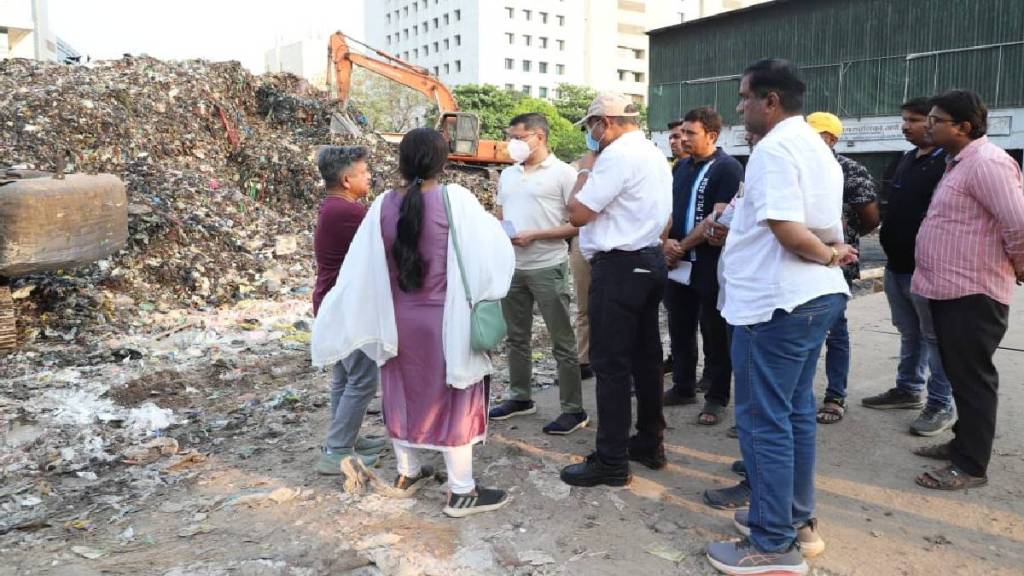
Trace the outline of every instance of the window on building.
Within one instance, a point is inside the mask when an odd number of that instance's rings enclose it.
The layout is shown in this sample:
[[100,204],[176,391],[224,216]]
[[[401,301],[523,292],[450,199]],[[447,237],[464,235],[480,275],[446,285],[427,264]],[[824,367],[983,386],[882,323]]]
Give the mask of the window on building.
[[564,75],[565,73],[565,65],[563,64],[557,64],[556,67],[556,74],[559,75]]
[[505,84],[505,90],[508,91],[514,91],[514,85],[510,83],[506,83],[508,84]]
[[526,46],[531,46],[532,41],[532,37],[529,35],[523,35],[523,39],[525,47]]
[[[539,15],[543,24],[545,24],[548,22],[548,18],[549,14],[546,12],[539,12]],[[542,88],[541,90],[547,90]]]
[[409,35],[408,33],[408,29],[407,28],[403,30],[403,38],[407,40]]
[[428,45],[424,45],[422,48],[422,51],[424,55],[425,56],[429,55],[429,47]]
[[538,90],[538,96],[541,98],[547,98],[548,96],[548,88],[546,87],[539,87]]
[[427,0],[421,0],[421,4],[422,8],[426,9],[427,7]]
[[461,10],[457,9],[454,12],[456,22],[461,20]]
[[408,51],[404,51],[402,59],[404,60],[408,60],[409,58],[409,53]]
[[506,7],[505,9],[507,17],[510,19],[514,19],[514,8],[510,7]]
[[524,9],[523,12],[524,17],[526,21],[531,21],[532,19],[532,11],[530,10]]
[[433,74],[434,76],[438,76],[439,74],[439,68],[438,66],[434,66],[433,69]]
[[645,82],[645,73],[641,72],[635,72],[634,75],[635,82],[641,83]]
[[456,46],[461,46],[461,35],[455,35],[454,37]]
[[529,85],[523,85],[522,88],[522,93],[525,95],[530,96],[532,93],[532,87]]
[[562,14],[557,16],[558,25],[560,26],[564,26],[565,24],[565,18]]
[[461,72],[462,67],[461,66],[461,60],[456,60],[455,62],[455,66],[456,72]]
[[418,35],[419,30],[419,26],[418,25],[414,25],[413,29],[413,33],[414,35]]
[[449,26],[449,14],[446,13],[443,17],[444,24],[447,26],[448,24]]
[[439,18],[435,17],[434,19],[433,17],[433,25],[436,30],[439,26]]
[[446,75],[449,74],[450,70],[450,64],[446,64],[448,63],[444,64],[444,71]]
[[533,63],[529,60],[523,60],[522,63],[522,70],[525,72],[530,72],[531,70],[531,65]]
[[449,39],[444,39],[444,46],[445,50],[449,50],[450,48],[450,43]]
[[539,72],[545,75],[548,71],[548,63],[546,62],[540,62],[538,63],[539,67]]
[[386,24],[390,25],[391,23],[391,15],[390,13],[386,15]]
[[436,40],[433,44],[433,50],[435,53],[439,52],[439,42],[436,42]]
[[403,10],[403,15],[407,17],[409,13],[409,8],[407,5]]
[[546,37],[538,37],[540,48],[545,49],[548,47],[548,38]]
[[386,38],[386,44],[390,45],[391,43],[391,35],[387,35]]
[[418,58],[419,56],[419,50],[420,49],[414,48],[413,52],[414,58]]
[[510,58],[506,58],[505,61],[505,68],[506,70],[510,70],[514,69],[514,60]]
[[429,24],[428,21],[424,21],[422,25],[422,28],[424,32],[427,32],[429,28]]
[[506,38],[509,45],[514,45],[514,34],[512,33],[505,33]]
[[558,50],[560,51],[564,51],[565,49],[565,41],[563,40],[557,40]]

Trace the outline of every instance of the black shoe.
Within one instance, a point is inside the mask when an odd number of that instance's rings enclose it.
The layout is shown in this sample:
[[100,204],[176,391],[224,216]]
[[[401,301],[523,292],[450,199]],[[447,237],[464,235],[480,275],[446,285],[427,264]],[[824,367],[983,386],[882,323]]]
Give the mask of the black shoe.
[[924,395],[907,392],[897,388],[892,388],[880,394],[862,399],[861,404],[866,407],[878,409],[920,409],[925,407],[926,401]]
[[525,401],[507,400],[489,410],[489,418],[492,420],[505,420],[517,416],[527,415],[536,413],[536,407],[533,401]]
[[557,419],[543,427],[543,432],[548,434],[557,435],[567,435],[577,430],[587,426],[589,422],[588,416],[584,411],[577,413],[563,413]]
[[653,470],[659,470],[665,467],[667,464],[664,447],[660,445],[655,451],[645,450],[641,450],[635,449],[631,446],[629,450],[629,460],[639,463]]
[[453,493],[449,493],[447,504],[443,510],[444,514],[450,517],[459,518],[474,514],[496,510],[506,505],[510,499],[507,493],[501,490],[478,487],[472,493],[461,495]]
[[669,374],[673,372],[673,362],[674,364],[673,358],[670,353],[663,361],[663,370],[664,374]]
[[631,476],[628,463],[617,466],[604,465],[595,452],[587,456],[584,462],[567,466],[561,470],[560,477],[564,483],[574,486],[589,487],[600,485],[617,486],[624,486],[630,482]]
[[727,510],[735,510],[749,507],[752,490],[747,479],[743,479],[739,484],[728,488],[712,490],[706,490],[703,495],[703,499],[704,503],[716,509]]
[[704,393],[708,391],[712,383],[710,379],[703,375],[697,383],[695,388],[697,393]]
[[737,460],[732,463],[731,467],[731,471],[735,474],[741,476],[745,478],[747,474],[744,462],[741,460]]
[[664,393],[663,406],[678,406],[696,404],[698,400],[696,394],[689,396],[682,395],[673,388]]
[[591,367],[589,363],[585,364],[580,364],[580,372],[581,380],[587,380],[595,377],[595,374]]

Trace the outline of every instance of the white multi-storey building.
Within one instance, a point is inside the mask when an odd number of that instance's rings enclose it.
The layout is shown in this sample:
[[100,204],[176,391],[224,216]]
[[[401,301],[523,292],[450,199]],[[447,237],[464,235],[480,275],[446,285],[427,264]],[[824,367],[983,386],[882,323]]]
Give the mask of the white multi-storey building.
[[48,6],[47,0],[0,0],[0,58],[24,58],[46,60],[57,60],[61,54],[58,47],[58,40],[49,29]]
[[618,91],[640,102],[646,101],[648,64],[648,30],[680,23],[685,20],[707,16],[720,11],[742,7],[762,0],[366,0],[366,43],[427,69],[450,86],[469,83],[490,84],[542,98],[553,98],[558,83],[584,84],[600,91]]

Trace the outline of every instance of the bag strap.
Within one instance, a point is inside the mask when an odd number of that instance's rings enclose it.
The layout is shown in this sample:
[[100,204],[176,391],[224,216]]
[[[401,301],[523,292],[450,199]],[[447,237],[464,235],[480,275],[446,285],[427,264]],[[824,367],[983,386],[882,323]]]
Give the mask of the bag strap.
[[449,225],[449,233],[451,236],[454,247],[462,281],[469,305],[472,307],[473,303],[467,278],[466,277],[454,223],[451,211],[447,185],[444,185],[442,192],[445,210]]

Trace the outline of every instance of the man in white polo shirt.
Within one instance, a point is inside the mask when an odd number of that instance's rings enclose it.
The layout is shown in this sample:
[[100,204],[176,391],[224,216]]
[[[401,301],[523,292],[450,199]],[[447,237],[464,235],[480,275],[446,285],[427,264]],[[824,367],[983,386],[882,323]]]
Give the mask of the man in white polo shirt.
[[825,544],[817,534],[814,512],[815,401],[812,388],[817,360],[826,335],[850,294],[840,266],[856,260],[856,250],[843,243],[842,197],[844,175],[828,147],[800,115],[805,87],[792,63],[772,58],[749,66],[741,78],[738,110],[748,132],[762,137],[746,166],[743,195],[738,201],[722,257],[726,294],[723,315],[734,328],[731,352],[735,378],[735,413],[742,455],[751,488],[750,508],[736,512],[735,524],[746,540],[711,543],[706,554],[714,567],[727,574],[806,573],[808,568],[802,557],[822,552]]
[[576,170],[554,156],[547,147],[548,121],[542,113],[528,113],[513,117],[506,132],[509,139],[509,153],[517,163],[501,172],[497,195],[498,215],[511,235],[516,254],[516,269],[509,292],[501,303],[508,329],[509,398],[489,411],[491,420],[504,420],[515,416],[536,413],[536,408],[531,396],[533,309],[535,302],[547,327],[557,365],[562,413],[542,429],[547,434],[565,435],[585,426],[589,422],[582,406],[581,378],[570,308],[567,238],[577,236],[577,229],[568,222],[567,206],[576,178]]
[[[569,206],[570,222],[580,227],[580,252],[591,262],[591,284],[589,294],[591,364],[595,373],[598,416],[596,450],[584,462],[563,468],[561,479],[575,486],[624,485],[630,481],[629,459],[656,469],[665,466],[663,439],[665,422],[662,411],[662,352],[658,316],[667,275],[666,264],[660,250],[660,234],[668,221],[672,208],[670,168],[659,149],[645,138],[638,124],[639,108],[622,94],[600,94],[591,104],[581,124],[587,128],[586,140],[592,153],[580,160],[580,171]],[[637,404],[636,436],[630,437],[632,414],[631,389],[635,386]]]

